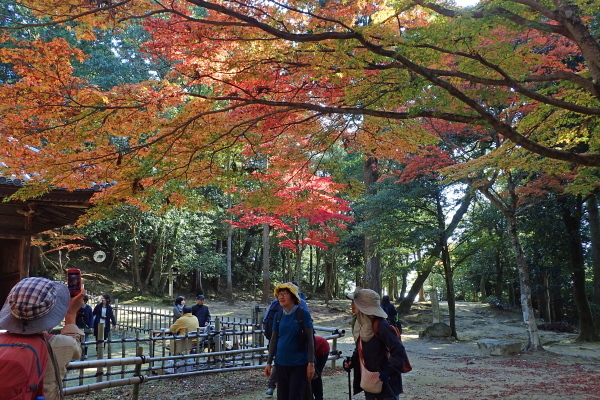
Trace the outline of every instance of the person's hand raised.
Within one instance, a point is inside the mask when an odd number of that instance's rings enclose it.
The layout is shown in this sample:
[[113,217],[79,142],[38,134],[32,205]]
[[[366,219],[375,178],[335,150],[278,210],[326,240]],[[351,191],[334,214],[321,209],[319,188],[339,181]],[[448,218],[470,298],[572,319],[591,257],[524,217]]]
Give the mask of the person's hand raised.
[[70,298],[70,302],[65,318],[65,324],[75,324],[76,322],[77,313],[81,307],[85,304],[83,298],[86,293],[82,282],[80,293],[74,297]]

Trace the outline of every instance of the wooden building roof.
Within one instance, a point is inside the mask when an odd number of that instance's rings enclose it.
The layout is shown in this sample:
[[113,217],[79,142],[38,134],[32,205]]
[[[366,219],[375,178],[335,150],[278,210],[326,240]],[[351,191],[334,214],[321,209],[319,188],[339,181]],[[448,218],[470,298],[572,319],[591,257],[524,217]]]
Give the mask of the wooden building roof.
[[84,214],[90,206],[90,200],[94,193],[98,191],[100,187],[81,190],[69,191],[65,189],[57,188],[40,197],[23,201],[11,200],[6,202],[5,199],[13,194],[24,184],[18,179],[12,180],[0,176],[0,237],[9,238],[15,238],[34,235],[38,233],[59,227],[75,223],[80,216]]

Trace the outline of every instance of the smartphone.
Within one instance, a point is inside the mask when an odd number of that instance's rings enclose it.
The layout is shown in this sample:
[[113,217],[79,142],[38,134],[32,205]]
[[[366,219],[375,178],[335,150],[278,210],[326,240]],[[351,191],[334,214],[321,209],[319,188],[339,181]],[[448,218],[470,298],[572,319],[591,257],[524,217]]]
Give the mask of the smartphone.
[[69,292],[71,297],[77,296],[81,291],[81,273],[80,269],[67,269],[67,284]]

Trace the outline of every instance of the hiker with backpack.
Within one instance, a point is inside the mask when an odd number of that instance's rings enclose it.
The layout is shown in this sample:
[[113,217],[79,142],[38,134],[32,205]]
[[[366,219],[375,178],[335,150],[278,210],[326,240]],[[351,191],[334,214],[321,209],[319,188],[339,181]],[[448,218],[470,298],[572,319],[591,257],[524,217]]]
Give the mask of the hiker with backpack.
[[[272,334],[272,329],[275,318],[277,314],[282,308],[277,297],[270,303],[262,322],[263,330],[265,338],[270,341]],[[272,397],[276,387],[277,378],[276,371],[276,361],[275,359],[268,381],[268,387],[266,393],[266,397]],[[308,305],[302,297],[300,290],[298,293],[300,298],[300,307],[308,311]],[[291,283],[297,286],[293,280]]]
[[315,343],[315,376],[311,383],[311,387],[314,400],[323,400],[323,387],[322,374],[330,353],[330,346],[328,341],[323,337],[314,335]]
[[[90,334],[93,333],[93,312],[91,307],[88,303],[89,297],[86,295],[83,296],[84,305],[78,311],[76,320],[76,324],[84,333],[84,342],[87,343]],[[84,359],[87,359],[88,345],[86,344],[84,347]]]
[[278,311],[273,324],[267,360],[267,364],[264,369],[265,377],[271,377],[273,360],[277,361],[277,400],[301,400],[306,386],[312,381],[315,373],[313,328],[311,314],[300,306],[300,298],[298,292],[298,287],[290,282],[275,287],[274,294],[283,310]]
[[386,321],[387,315],[380,305],[380,296],[375,291],[368,289],[357,289],[354,294],[346,296],[352,301],[352,309],[354,314],[352,331],[356,347],[350,360],[344,362],[344,369],[348,372],[354,368],[353,393],[357,394],[364,390],[366,400],[398,400],[402,390],[402,379],[401,375],[404,365],[408,363],[408,358],[404,347],[395,329]]
[[[46,400],[62,399],[62,381],[66,374],[66,367],[71,361],[81,358],[81,348],[80,341],[83,333],[76,325],[77,312],[83,304],[84,289],[72,299],[66,285],[45,278],[31,277],[20,281],[12,288],[0,312],[0,328],[9,332],[0,334],[0,392],[2,398],[30,400],[43,395]],[[59,335],[49,335],[48,332],[61,323],[64,318],[65,324]]]
[[381,302],[381,307],[386,313],[388,317],[386,318],[390,325],[397,327],[400,333],[402,333],[401,323],[399,319],[397,310],[391,302],[389,295],[383,295]]

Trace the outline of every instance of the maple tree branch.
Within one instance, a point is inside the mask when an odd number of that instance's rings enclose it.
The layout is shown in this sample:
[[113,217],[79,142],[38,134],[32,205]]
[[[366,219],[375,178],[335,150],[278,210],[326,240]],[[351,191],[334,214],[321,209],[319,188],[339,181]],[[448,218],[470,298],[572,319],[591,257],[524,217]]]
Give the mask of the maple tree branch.
[[200,0],[187,0],[187,1],[200,7],[203,7],[248,23],[250,26],[255,27],[265,32],[285,40],[303,42],[315,42],[330,39],[341,39],[339,40],[355,39],[356,37],[355,32],[329,32],[312,34],[294,33],[287,31],[283,31],[265,23],[258,21],[257,19],[238,12],[226,7],[208,1]]
[[567,80],[577,84],[585,89],[589,92],[596,97],[600,98],[600,85],[593,82],[577,74],[562,70],[559,70],[552,73],[541,75],[528,75],[524,76],[521,80],[523,82],[550,82],[554,81]]
[[[13,26],[0,26],[0,31],[5,30],[20,30],[25,28],[50,26],[62,24],[75,21],[85,16],[102,12],[113,10],[133,1],[134,0],[126,0],[106,6],[94,8],[87,11],[71,15],[62,19],[58,20],[53,20],[49,22],[45,23],[21,24],[16,24]],[[23,7],[33,12],[36,11],[39,13],[45,14],[41,11],[22,4]],[[55,17],[55,15],[53,14],[49,16],[50,18]]]
[[[482,18],[494,15],[503,17],[520,25],[546,32],[552,32],[565,37],[575,42],[581,50],[589,67],[592,77],[596,83],[600,83],[600,45],[578,15],[576,4],[562,0],[555,0],[556,11],[551,10],[535,0],[511,0],[514,2],[528,7],[551,21],[558,22],[553,24],[531,20],[500,7],[493,8],[488,11],[477,11],[469,12],[472,18]],[[465,14],[420,0],[411,0],[416,4],[434,11],[447,17],[454,18]]]
[[453,113],[429,110],[422,110],[407,112],[382,111],[364,108],[323,106],[301,102],[277,101],[273,101],[255,98],[244,98],[236,96],[222,96],[212,97],[196,94],[190,94],[188,95],[214,101],[229,101],[238,102],[246,104],[258,104],[276,107],[286,107],[290,109],[298,109],[319,112],[325,114],[338,114],[363,115],[394,120],[402,120],[413,119],[419,117],[440,119],[453,122],[469,123],[474,124],[483,122],[483,118],[476,116],[470,116]]
[[[385,49],[380,45],[373,44],[358,32],[334,32],[311,34],[299,34],[283,31],[223,6],[200,0],[190,0],[192,3],[235,18],[246,22],[261,30],[281,39],[299,42],[317,42],[329,39],[348,40],[353,39],[357,40],[371,52],[397,61],[408,69],[425,78],[474,110],[491,126],[514,143],[528,150],[543,156],[590,166],[600,166],[600,155],[588,154],[579,154],[567,151],[546,147],[530,140],[515,130],[512,126],[503,122],[489,112],[484,106],[465,94],[453,85],[443,80],[432,71],[425,67],[421,66],[402,56],[395,51]],[[426,116],[443,119],[450,121],[472,123],[478,119],[471,117],[459,116],[455,114],[430,111],[419,111],[419,115],[353,108],[323,107],[310,104],[302,104],[286,102],[270,102],[263,100],[251,100],[256,103],[296,107],[308,110],[316,110],[327,113],[342,113],[378,116],[393,119],[408,119],[409,117]],[[236,97],[224,97],[223,100],[241,101]]]
[[467,95],[450,83],[440,78],[427,68],[419,65],[404,57],[395,51],[387,50],[378,45],[374,45],[364,38],[361,38],[361,42],[373,52],[380,55],[394,59],[406,66],[409,69],[422,76],[437,86],[445,90],[453,97],[462,102],[481,115],[484,120],[501,134],[510,139],[513,143],[522,147],[534,153],[544,156],[560,160],[572,162],[588,166],[600,166],[600,155],[596,154],[580,154],[568,151],[551,148],[546,147],[527,138],[521,134],[508,124],[503,122],[494,115],[489,112],[483,105]]
[[[552,105],[582,114],[591,115],[600,115],[600,108],[596,107],[585,107],[548,96],[543,95],[538,92],[530,90],[521,85],[520,82],[527,82],[522,79],[518,80],[512,77],[508,74],[499,66],[487,61],[484,57],[479,54],[472,54],[447,50],[433,45],[419,45],[418,47],[431,49],[443,53],[456,55],[471,59],[495,71],[505,79],[499,80],[479,77],[459,71],[451,71],[432,69],[429,70],[438,76],[449,76],[458,77],[473,82],[491,86],[502,86],[513,89],[513,90],[539,102]],[[554,77],[564,79],[568,78],[572,81],[583,85],[586,89],[590,89],[590,93],[597,97],[600,92],[600,88],[592,82],[578,75],[564,71],[563,75],[555,72]],[[534,76],[529,74],[529,76],[532,82]],[[553,81],[547,77],[543,81]],[[536,81],[542,81],[541,78]]]
[[[553,32],[574,39],[570,36],[569,32],[559,25],[555,25],[532,20],[526,18],[512,12],[501,7],[496,7],[489,10],[483,11],[476,10],[458,11],[446,8],[439,5],[421,0],[412,0],[413,3],[429,9],[447,17],[453,18],[469,16],[476,19],[486,18],[492,16],[500,16],[505,18],[522,26],[528,26],[532,28],[547,32]],[[521,0],[511,0],[513,1],[528,6],[541,13],[550,19],[555,20],[555,14],[533,1]],[[539,6],[535,9],[534,5]]]

